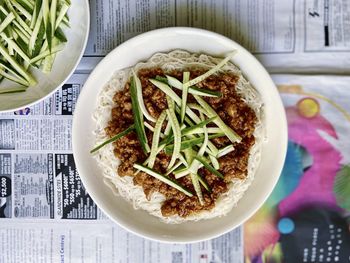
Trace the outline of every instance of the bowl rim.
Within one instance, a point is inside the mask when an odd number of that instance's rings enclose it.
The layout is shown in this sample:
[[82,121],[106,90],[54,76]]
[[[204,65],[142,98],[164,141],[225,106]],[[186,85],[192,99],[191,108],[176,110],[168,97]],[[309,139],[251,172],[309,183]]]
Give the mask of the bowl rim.
[[[82,181],[86,190],[101,211],[111,219],[116,224],[126,230],[140,237],[148,239],[153,241],[165,243],[190,244],[209,240],[224,235],[242,225],[259,210],[271,194],[277,183],[282,171],[287,152],[288,137],[287,122],[285,111],[283,110],[280,120],[284,128],[281,134],[282,139],[281,152],[281,161],[276,168],[279,172],[278,176],[275,176],[272,181],[271,186],[263,198],[259,199],[256,203],[249,207],[239,223],[229,225],[222,231],[217,231],[217,233],[201,238],[197,238],[178,240],[172,240],[166,236],[156,236],[139,232],[133,227],[131,227],[118,220],[118,218],[113,217],[106,211],[108,210],[103,203],[98,197],[94,190],[91,191],[92,184],[87,177],[83,176],[79,173]],[[116,47],[107,54],[97,65],[90,74],[85,83],[86,84],[93,80],[95,72],[100,70],[107,61],[123,48],[131,43],[139,41],[146,36],[148,37],[154,34],[168,33],[174,30],[179,30],[186,33],[193,33],[209,35],[233,44],[239,47],[242,51],[247,52],[263,71],[270,81],[269,85],[273,85],[277,92],[277,88],[272,80],[270,75],[262,65],[252,54],[239,44],[233,40],[222,35],[208,30],[190,27],[167,27],[149,31],[138,35],[129,39]],[[78,124],[77,115],[73,114],[72,137],[73,154],[77,152],[77,148],[79,147],[74,139],[77,136],[75,131]],[[76,109],[81,107],[82,103],[80,99],[82,94],[88,93],[87,88],[81,90],[81,92],[76,105]],[[80,160],[77,158],[76,163],[76,167],[79,171]],[[283,109],[284,109],[281,98],[280,97],[279,102]]]
[[33,101],[29,103],[18,107],[6,109],[4,110],[0,110],[0,113],[7,113],[20,110],[27,107],[30,107],[44,100],[49,97],[65,84],[74,73],[83,56],[84,55],[88,40],[90,31],[90,19],[91,21],[90,12],[90,7],[89,0],[84,0],[87,10],[86,9],[87,15],[85,19],[86,19],[87,28],[86,33],[84,38],[83,47],[79,55],[77,60],[74,64],[71,71],[70,72],[63,81],[57,85],[58,86],[44,96]]

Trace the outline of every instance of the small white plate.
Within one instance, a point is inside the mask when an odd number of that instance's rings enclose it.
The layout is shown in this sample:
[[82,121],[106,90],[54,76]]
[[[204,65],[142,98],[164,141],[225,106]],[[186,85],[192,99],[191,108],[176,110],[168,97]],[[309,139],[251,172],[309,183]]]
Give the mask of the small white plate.
[[[280,175],[284,162],[287,146],[287,127],[284,109],[277,90],[269,75],[259,62],[245,49],[231,40],[218,34],[199,29],[189,28],[167,28],[148,32],[131,39],[119,46],[103,59],[90,75],[81,93],[74,113],[73,130],[73,152],[78,171],[88,192],[96,203],[110,218],[123,227],[134,233],[150,239],[166,242],[193,242],[213,238],[230,231],[244,222],[263,204],[273,189]],[[252,184],[236,207],[226,216],[209,220],[172,225],[163,223],[157,218],[142,210],[134,210],[131,204],[120,197],[114,195],[111,189],[103,183],[101,170],[89,152],[93,148],[95,139],[92,132],[95,128],[92,116],[96,103],[96,98],[103,87],[117,70],[135,65],[139,61],[146,60],[156,52],[168,52],[175,49],[182,49],[192,52],[209,54],[213,56],[221,56],[234,49],[239,51],[232,61],[240,68],[246,77],[261,94],[265,107],[265,120],[267,141],[263,145],[261,162]]]
[[[69,10],[68,9],[68,14],[70,21],[70,28],[64,30],[68,41],[63,51],[57,53],[53,68],[49,75],[44,74],[39,70],[35,69],[33,73],[38,83],[37,85],[28,88],[25,92],[6,94],[0,94],[0,111],[13,111],[35,103],[52,94],[55,90],[63,85],[73,73],[79,62],[84,52],[88,37],[90,25],[90,13],[88,0],[74,0]],[[7,81],[5,83],[1,83],[0,87],[12,87],[15,85]]]

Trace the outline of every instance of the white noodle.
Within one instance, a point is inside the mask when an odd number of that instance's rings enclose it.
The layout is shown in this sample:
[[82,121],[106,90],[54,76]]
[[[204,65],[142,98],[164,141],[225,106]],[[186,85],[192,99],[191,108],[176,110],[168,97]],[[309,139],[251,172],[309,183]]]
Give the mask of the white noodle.
[[[240,70],[230,62],[223,67],[221,71],[235,74],[239,79],[236,85],[236,89],[238,93],[250,107],[254,110],[258,120],[254,131],[255,143],[251,149],[248,164],[248,173],[246,178],[242,180],[238,179],[233,180],[229,186],[229,191],[221,195],[213,209],[209,211],[204,211],[194,215],[184,218],[179,216],[163,217],[161,213],[161,205],[165,199],[163,195],[159,193],[155,193],[151,196],[151,200],[147,200],[145,195],[141,186],[134,185],[133,178],[129,176],[121,177],[116,173],[120,161],[114,156],[113,149],[114,145],[110,144],[103,148],[95,155],[97,160],[103,171],[104,181],[112,188],[114,193],[119,195],[133,204],[134,209],[143,209],[167,223],[180,223],[186,221],[195,221],[223,216],[227,214],[237,203],[249,186],[254,178],[254,175],[260,163],[261,151],[261,145],[263,140],[264,128],[262,123],[263,113],[263,105],[260,97],[258,93],[243,76]],[[182,70],[185,68],[200,68],[208,70],[216,65],[221,59],[214,58],[207,55],[192,54],[185,51],[176,50],[166,54],[162,53],[158,53],[154,55],[146,62],[139,63],[133,68],[136,72],[141,69],[145,68],[160,67],[165,72],[169,72],[173,70]],[[116,91],[123,89],[125,84],[131,75],[131,69],[127,68],[116,72],[111,79],[102,90],[97,99],[97,107],[92,118],[96,121],[96,128],[94,132],[96,138],[95,145],[99,144],[108,138],[104,130],[111,116],[111,111],[115,104],[112,99]]]

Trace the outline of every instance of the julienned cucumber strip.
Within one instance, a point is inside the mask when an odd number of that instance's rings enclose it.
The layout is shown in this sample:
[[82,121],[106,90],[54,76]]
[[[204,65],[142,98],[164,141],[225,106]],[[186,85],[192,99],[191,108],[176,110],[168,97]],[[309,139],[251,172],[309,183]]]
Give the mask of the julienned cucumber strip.
[[150,79],[150,82],[155,85],[155,86],[161,90],[173,100],[175,101],[177,105],[181,105],[181,98],[166,84],[160,81],[154,79]]
[[28,73],[26,71],[13,57],[9,55],[5,47],[0,43],[0,52],[3,56],[12,66],[18,73],[28,81],[30,85],[34,85],[36,84],[36,80]]
[[[181,109],[181,123],[183,123],[185,115],[187,103],[188,91],[189,87],[184,85],[182,89]],[[183,83],[185,83],[189,81],[190,77],[190,72],[184,72],[183,75]]]
[[[12,21],[13,25],[14,23],[14,28],[18,28],[28,39],[30,36],[30,35],[20,24],[16,19],[16,15],[15,13],[11,11],[15,16],[15,20]],[[0,11],[3,15],[8,16],[9,14],[10,13],[6,11],[3,6],[0,6]]]
[[171,186],[187,195],[187,196],[192,197],[193,195],[192,193],[180,184],[174,180],[151,169],[142,165],[138,164],[134,164],[134,168],[144,172],[152,176],[170,186]]
[[190,175],[191,179],[193,185],[197,196],[199,201],[200,205],[204,205],[204,200],[200,185],[198,178],[196,174],[191,173]]
[[[0,33],[4,33],[0,37],[0,54],[11,66],[15,70],[15,74],[2,71],[6,78],[23,85],[31,86],[37,84],[29,71],[29,66],[41,67],[43,72],[49,72],[52,68],[53,63],[57,52],[63,48],[60,44],[68,41],[60,27],[63,21],[70,23],[66,15],[70,5],[69,1],[63,0],[0,0]],[[47,49],[43,49],[44,45],[46,40]],[[55,18],[61,17],[59,21]]]
[[234,151],[234,149],[233,145],[229,145],[221,149],[219,149],[217,156],[217,158],[219,158],[233,151]]
[[55,32],[54,35],[59,41],[63,43],[67,42],[67,39],[63,31],[60,27],[58,27]]
[[[181,98],[166,84],[160,81],[154,79],[150,79],[150,82],[160,89],[161,90],[173,100],[174,100],[177,105],[181,107]],[[201,121],[197,115],[187,106],[186,107],[186,114],[196,123],[200,122]]]
[[24,52],[17,44],[16,42],[9,38],[3,33],[0,33],[1,38],[2,38],[7,42],[8,46],[11,46],[17,53],[17,54],[23,58],[25,62],[30,63],[30,59]]
[[9,15],[4,19],[0,25],[0,32],[4,31],[4,30],[15,18],[14,14],[13,13],[9,13]]
[[193,127],[189,127],[182,130],[182,134],[184,135],[192,133],[190,132],[198,128],[202,128],[206,125],[214,121],[217,117],[215,116],[211,118],[210,118],[200,122],[200,123],[197,124],[192,126]]
[[12,3],[15,8],[18,9],[19,13],[20,11],[22,15],[23,13],[23,16],[25,16],[27,20],[28,18],[29,22],[32,18],[32,16],[30,12],[29,12],[21,5],[15,0],[11,0]]
[[181,132],[180,125],[175,114],[174,107],[173,103],[169,97],[167,97],[168,99],[168,103],[169,109],[166,110],[168,116],[168,120],[170,121],[174,136],[174,142],[172,152],[173,154],[168,166],[169,170],[175,163],[175,162],[180,154],[181,146]]
[[13,93],[22,92],[26,91],[27,88],[25,87],[17,87],[15,88],[0,88],[0,94],[4,94]]
[[[204,136],[201,136],[196,138],[187,140],[181,142],[181,151],[185,150],[186,149],[197,145],[204,142]],[[164,150],[166,154],[171,154],[175,145],[172,144],[165,146]],[[218,138],[219,137],[225,136],[224,132],[219,134],[210,135],[209,134],[208,139]]]
[[197,176],[199,181],[207,191],[211,193],[212,192],[210,187],[205,179],[198,174],[195,175]]
[[43,0],[42,3],[43,23],[44,21],[46,35],[46,39],[48,43],[49,50],[51,53],[52,45],[52,28],[50,20],[50,17],[49,0]]
[[2,69],[0,67],[0,75],[7,79],[17,83],[24,86],[28,86],[28,82],[16,76],[9,74]]
[[228,126],[226,125],[218,115],[211,107],[206,101],[197,95],[194,96],[197,101],[206,111],[208,115],[206,116],[211,117],[217,116],[217,118],[213,121],[225,134],[230,140],[232,142],[240,142],[242,138]]
[[[65,3],[64,2],[61,6],[60,10],[57,16],[56,21],[55,28],[57,29],[60,25],[62,21],[63,21],[66,14],[69,8],[69,5]],[[70,21],[66,21],[67,24]]]
[[[214,91],[206,89],[198,88],[194,86],[192,86],[188,88],[188,93],[196,95],[211,97],[220,97],[222,96],[221,92],[217,91]],[[156,79],[157,80],[169,85],[177,89],[182,90],[182,86],[183,84],[177,79],[171,76],[166,75],[166,77],[157,76]]]
[[58,52],[62,50],[63,50],[64,46],[63,44],[59,44],[58,46],[53,46],[51,52],[49,51],[51,50],[46,50],[46,51],[31,59],[30,62],[32,64],[33,64],[42,59],[50,55]]
[[33,29],[34,29],[36,23],[39,15],[41,13],[42,16],[42,12],[40,12],[42,5],[42,0],[36,0],[34,6],[32,20],[30,24],[30,28]]
[[22,5],[24,9],[25,8],[28,12],[32,13],[34,8],[34,6],[32,2],[33,1],[25,0],[18,0],[18,3]]
[[52,38],[56,29],[56,23],[57,7],[57,1],[59,0],[51,0],[50,11],[50,18],[51,30],[52,34],[51,36]]
[[182,161],[180,159],[173,167],[166,172],[166,175],[169,175],[170,174],[180,166],[182,165]]
[[137,93],[137,98],[139,106],[141,110],[141,113],[149,120],[153,122],[156,122],[156,119],[152,116],[150,114],[146,108],[144,102],[142,92],[142,88],[140,79],[139,79],[134,70],[132,70],[133,78],[135,82]]
[[234,56],[237,52],[237,50],[235,50],[232,52],[219,63],[214,67],[202,75],[197,77],[194,79],[184,84],[184,86],[189,86],[187,87],[193,86],[202,81],[208,77],[212,75],[218,71]]
[[127,129],[122,132],[121,132],[104,142],[97,146],[89,152],[92,153],[93,153],[97,151],[106,145],[111,143],[121,138],[129,133],[135,129],[135,125],[132,125],[127,128]]
[[[191,135],[191,132],[196,129],[198,128],[202,128],[205,125],[213,121],[216,117],[212,117],[214,118],[211,118],[199,123],[198,124],[191,127],[186,128],[182,130],[181,131],[181,136],[186,135]],[[174,139],[173,140],[173,135],[168,135],[162,140],[160,144],[163,145],[171,143]],[[215,132],[218,133],[222,133],[221,129],[219,132]]]
[[156,124],[154,130],[152,141],[151,150],[149,158],[148,165],[149,168],[153,168],[154,163],[156,158],[159,142],[161,131],[162,125],[167,115],[168,114],[164,111],[163,111],[156,122]]
[[131,78],[130,91],[131,95],[132,107],[133,114],[135,125],[136,132],[142,148],[145,154],[146,153],[147,154],[150,150],[147,139],[143,123],[143,116],[141,112],[138,104],[136,84],[134,78]]
[[16,10],[14,8],[10,0],[4,0],[6,4],[6,5],[10,11],[11,12],[15,15],[15,18],[16,20],[20,25],[29,35],[32,34],[32,30],[30,28],[26,23],[20,16]]
[[[192,94],[197,95],[213,97],[219,97],[222,95],[221,92],[217,91],[214,91],[206,89],[198,88],[194,86],[192,86],[188,88],[188,92]],[[164,78],[160,77],[159,80],[164,82],[175,88],[182,90],[183,88],[183,83],[182,83],[177,79],[171,76],[166,75],[166,78]]]
[[224,176],[219,172],[211,166],[210,165],[204,158],[198,156],[194,158],[196,159],[196,160],[203,164],[204,167],[209,171],[215,175],[222,179],[224,179]]

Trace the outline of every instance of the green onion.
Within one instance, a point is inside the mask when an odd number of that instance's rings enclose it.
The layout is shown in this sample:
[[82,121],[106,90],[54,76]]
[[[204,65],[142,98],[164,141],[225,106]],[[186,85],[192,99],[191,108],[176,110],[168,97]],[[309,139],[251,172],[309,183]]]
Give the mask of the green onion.
[[134,124],[130,126],[125,130],[121,132],[109,139],[97,146],[90,151],[90,153],[93,153],[97,151],[103,147],[113,142],[118,140],[126,135],[135,129],[135,125]]
[[144,172],[163,182],[172,187],[176,189],[190,197],[194,196],[193,195],[192,193],[180,184],[174,180],[167,176],[161,174],[149,168],[139,164],[134,164],[134,168]]

